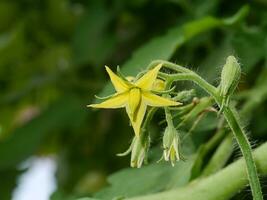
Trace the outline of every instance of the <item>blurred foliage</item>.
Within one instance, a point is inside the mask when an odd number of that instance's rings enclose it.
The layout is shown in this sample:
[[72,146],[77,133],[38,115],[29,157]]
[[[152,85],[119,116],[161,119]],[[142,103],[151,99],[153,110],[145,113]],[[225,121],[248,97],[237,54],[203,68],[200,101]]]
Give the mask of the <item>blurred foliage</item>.
[[[197,124],[192,134],[184,144],[183,151],[188,156],[187,161],[179,163],[173,168],[165,163],[155,164],[161,153],[160,140],[164,124],[159,127],[156,122],[151,128],[153,153],[150,160],[151,164],[140,169],[124,169],[108,177],[111,173],[128,166],[128,158],[119,158],[114,155],[127,148],[133,134],[125,113],[111,110],[99,111],[88,110],[85,105],[93,101],[93,97],[105,87],[101,94],[111,93],[111,88],[106,83],[104,64],[114,67],[122,64],[123,73],[133,75],[143,69],[154,59],[167,59],[198,70],[201,75],[214,84],[227,55],[232,54],[239,58],[244,74],[236,97],[239,101],[238,107],[242,110],[251,139],[261,143],[267,140],[267,89],[267,3],[263,0],[251,1],[249,14],[245,17],[248,7],[244,7],[244,1],[216,0],[155,0],[132,0],[126,1],[108,0],[0,0],[0,172],[0,200],[9,200],[14,189],[19,175],[24,172],[18,168],[22,162],[34,155],[41,156],[55,156],[58,167],[56,176],[58,189],[52,196],[53,200],[70,199],[81,196],[92,196],[109,199],[113,197],[132,196],[153,193],[184,185],[192,179],[201,175],[202,171],[208,174],[220,169],[235,158],[224,139],[225,135],[214,139],[218,119],[216,115],[210,113]],[[206,169],[220,152],[220,148],[226,148],[228,153],[211,171]],[[195,119],[188,119],[188,124],[183,127],[184,134],[188,132]],[[232,199],[240,199],[247,193],[244,191]],[[186,88],[188,84],[184,83],[177,88]],[[157,112],[157,119],[161,119],[161,112]],[[203,93],[196,88],[200,97]],[[107,184],[111,185],[100,191]]]

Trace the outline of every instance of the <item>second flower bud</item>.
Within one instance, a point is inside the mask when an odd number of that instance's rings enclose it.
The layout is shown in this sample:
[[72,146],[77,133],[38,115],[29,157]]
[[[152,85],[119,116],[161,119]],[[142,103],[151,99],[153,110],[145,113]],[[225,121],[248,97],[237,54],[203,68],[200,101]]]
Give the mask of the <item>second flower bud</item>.
[[175,162],[180,160],[181,158],[180,152],[179,149],[179,138],[177,130],[172,126],[167,126],[164,132],[163,141],[163,146],[164,150],[163,155],[165,161],[170,161],[173,167],[175,164]]

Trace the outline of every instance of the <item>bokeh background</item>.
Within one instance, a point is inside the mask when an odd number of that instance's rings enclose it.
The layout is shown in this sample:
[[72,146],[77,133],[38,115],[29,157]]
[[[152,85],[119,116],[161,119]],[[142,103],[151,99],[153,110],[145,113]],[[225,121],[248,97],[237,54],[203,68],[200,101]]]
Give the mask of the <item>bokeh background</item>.
[[[57,200],[81,196],[89,196],[98,191],[107,184],[106,179],[108,175],[118,170],[129,166],[129,157],[117,157],[116,154],[125,151],[130,143],[133,133],[124,110],[107,110],[95,111],[85,107],[94,100],[94,95],[100,93],[108,80],[104,68],[105,64],[115,70],[117,65],[123,65],[137,49],[155,37],[164,35],[171,28],[181,26],[188,22],[210,15],[222,18],[234,15],[245,3],[241,0],[130,0],[124,1],[112,0],[0,0],[0,200],[11,200],[15,190],[22,184],[19,180],[33,166],[47,166],[54,177],[55,184],[51,198]],[[216,83],[222,65],[228,55],[232,54],[238,57],[244,72],[239,91],[248,91],[258,84],[261,89],[255,90],[255,94],[249,96],[250,101],[259,102],[250,112],[254,112],[248,127],[252,134],[251,138],[258,144],[267,139],[267,107],[266,103],[267,73],[267,2],[263,0],[256,0],[249,3],[250,11],[247,17],[235,25],[224,27],[219,27],[191,39],[178,48],[170,60],[195,69],[209,81]],[[47,187],[40,182],[35,192],[42,195],[41,191]],[[208,136],[199,136],[197,144],[206,140]],[[159,138],[154,140],[154,144],[161,142]]]

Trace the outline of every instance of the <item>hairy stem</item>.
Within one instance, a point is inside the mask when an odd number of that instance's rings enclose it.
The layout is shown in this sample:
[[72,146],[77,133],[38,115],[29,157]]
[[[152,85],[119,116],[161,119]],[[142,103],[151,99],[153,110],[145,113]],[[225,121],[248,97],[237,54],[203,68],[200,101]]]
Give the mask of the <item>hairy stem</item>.
[[253,196],[255,200],[263,200],[259,178],[258,178],[256,166],[252,155],[252,150],[248,140],[241,126],[238,122],[237,116],[234,113],[234,109],[230,107],[225,107],[223,113],[239,145],[245,160],[247,169],[248,177],[250,184]]
[[[254,200],[263,200],[260,184],[259,178],[257,174],[257,170],[255,164],[252,154],[252,150],[246,135],[241,126],[238,119],[237,115],[232,107],[225,106],[223,110],[223,114],[229,125],[238,143],[244,157],[246,164],[247,171],[248,175],[248,179],[251,187],[252,193]],[[222,105],[222,98],[219,94],[218,89],[213,86],[194,72],[190,70],[179,65],[165,61],[158,60],[153,62],[150,66],[154,65],[158,63],[162,63],[166,67],[179,73],[177,74],[163,75],[163,73],[159,74],[168,81],[174,81],[187,80],[195,82],[197,84],[213,97],[220,108]]]

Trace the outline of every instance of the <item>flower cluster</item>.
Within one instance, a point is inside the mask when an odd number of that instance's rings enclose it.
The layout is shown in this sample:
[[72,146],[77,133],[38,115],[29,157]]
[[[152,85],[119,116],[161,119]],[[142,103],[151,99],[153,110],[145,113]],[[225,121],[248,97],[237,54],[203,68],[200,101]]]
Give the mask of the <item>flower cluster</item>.
[[[177,129],[184,125],[185,122],[194,121],[193,125],[189,132],[193,130],[196,125],[206,112],[218,112],[213,106],[214,99],[220,107],[220,113],[229,107],[229,101],[237,86],[241,73],[241,69],[235,57],[229,56],[222,70],[220,84],[217,88],[212,86],[191,70],[185,68],[165,61],[154,63],[154,67],[137,75],[137,77],[124,77],[119,70],[117,75],[109,68],[105,68],[116,91],[115,94],[105,98],[106,100],[101,103],[88,105],[88,107],[99,108],[125,108],[134,131],[135,135],[129,148],[126,152],[118,155],[123,156],[131,152],[131,167],[141,167],[142,163],[146,160],[147,154],[150,144],[150,139],[147,127],[151,119],[150,115],[151,111],[156,109],[150,109],[146,116],[148,106],[153,107],[164,107],[167,126],[165,129],[163,137],[163,157],[165,161],[170,161],[173,166],[177,160],[178,161],[182,159],[180,147],[179,131]],[[210,94],[214,98],[208,97],[204,97],[200,99],[193,98],[192,102],[184,106],[179,101],[186,102],[192,98],[193,90],[177,92],[170,88],[172,84],[175,80],[192,80],[196,82]],[[164,62],[164,66],[176,72],[175,74],[160,73],[162,66]],[[179,119],[174,122],[172,120],[179,115]],[[177,111],[172,117],[172,109]],[[171,106],[181,106],[179,107],[171,108]]]

